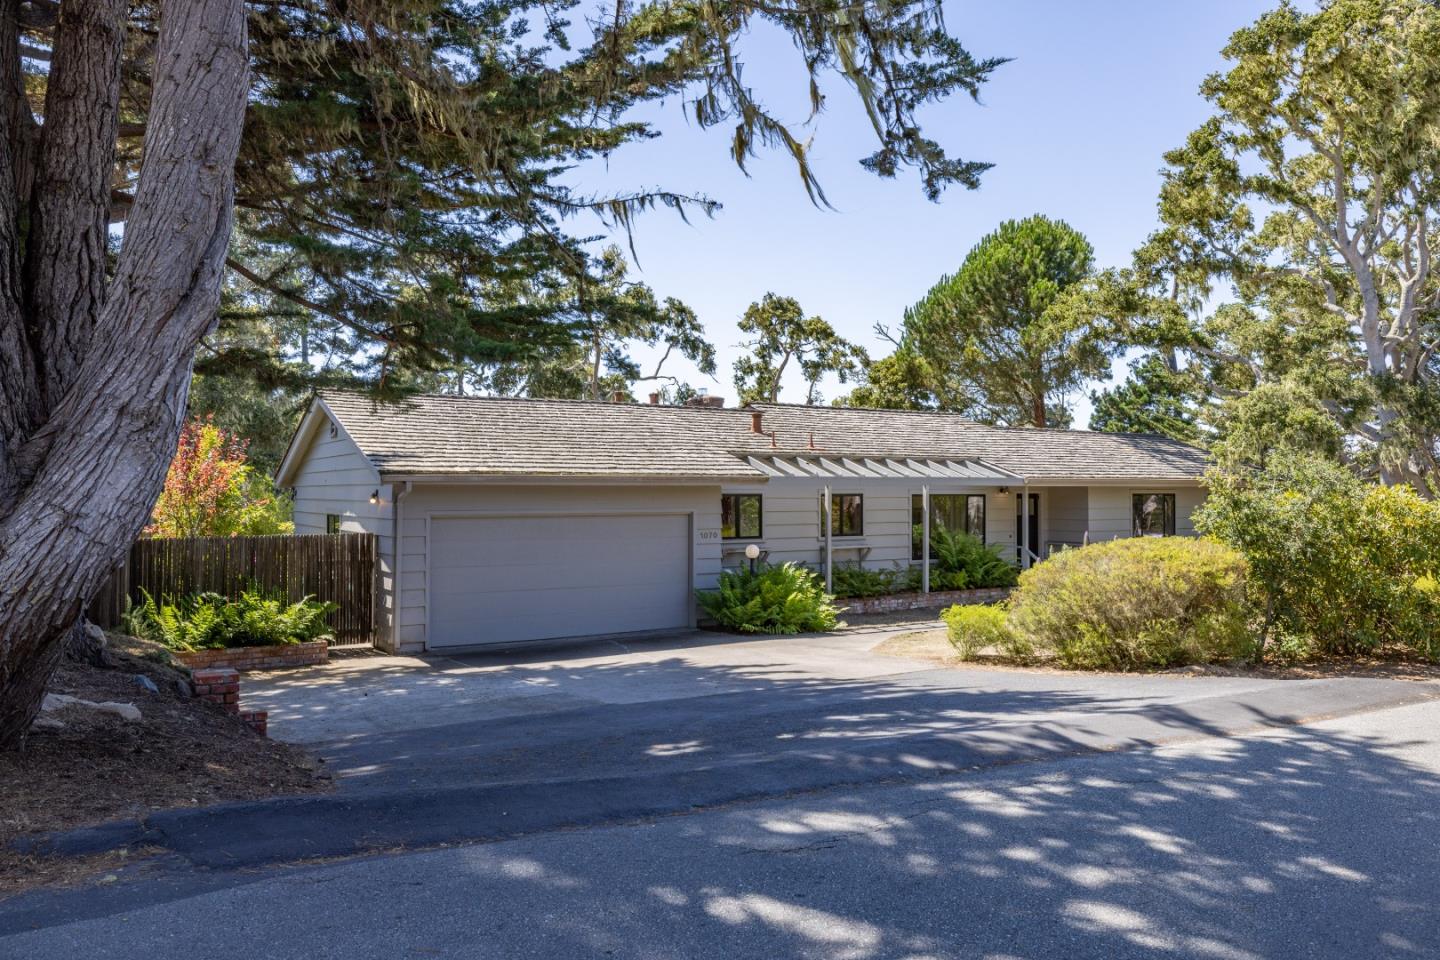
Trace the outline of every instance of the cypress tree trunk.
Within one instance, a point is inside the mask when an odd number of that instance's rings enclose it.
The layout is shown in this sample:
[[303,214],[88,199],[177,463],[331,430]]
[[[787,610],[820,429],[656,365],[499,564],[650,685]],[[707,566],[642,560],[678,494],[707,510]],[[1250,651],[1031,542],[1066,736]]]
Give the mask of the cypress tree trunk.
[[21,93],[18,39],[14,9],[0,19],[0,86],[6,99],[0,114],[0,384],[0,747],[15,744],[26,732],[69,633],[92,595],[144,525],[177,441],[196,343],[214,321],[230,227],[234,169],[249,84],[243,0],[163,0],[143,162],[113,277],[105,273],[126,0],[63,0],[57,25],[42,126],[35,121]]

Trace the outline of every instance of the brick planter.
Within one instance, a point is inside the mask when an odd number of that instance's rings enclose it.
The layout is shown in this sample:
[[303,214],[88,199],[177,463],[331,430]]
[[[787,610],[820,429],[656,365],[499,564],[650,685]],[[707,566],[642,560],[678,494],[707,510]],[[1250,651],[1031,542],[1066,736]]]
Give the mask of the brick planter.
[[195,669],[192,673],[194,695],[198,698],[218,705],[228,713],[234,715],[239,715],[239,676],[236,670],[228,668]]
[[242,671],[297,667],[326,663],[328,659],[328,645],[323,639],[295,644],[241,647],[191,652],[177,652],[174,657],[193,671],[217,668],[226,668]]
[[938,609],[957,604],[984,604],[998,602],[1007,598],[1011,592],[1011,588],[987,588],[979,589],[922,593],[904,593],[862,598],[842,598],[836,601],[850,614],[866,614],[928,609]]

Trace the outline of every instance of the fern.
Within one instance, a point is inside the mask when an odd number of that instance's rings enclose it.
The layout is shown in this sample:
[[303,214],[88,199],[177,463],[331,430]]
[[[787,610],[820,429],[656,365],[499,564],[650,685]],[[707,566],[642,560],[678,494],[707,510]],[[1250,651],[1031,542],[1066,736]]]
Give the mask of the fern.
[[716,591],[697,591],[698,603],[708,616],[723,627],[745,633],[788,634],[834,630],[839,624],[838,613],[817,574],[798,564],[788,563],[778,566],[767,566],[753,573],[748,570],[728,571],[721,574]]

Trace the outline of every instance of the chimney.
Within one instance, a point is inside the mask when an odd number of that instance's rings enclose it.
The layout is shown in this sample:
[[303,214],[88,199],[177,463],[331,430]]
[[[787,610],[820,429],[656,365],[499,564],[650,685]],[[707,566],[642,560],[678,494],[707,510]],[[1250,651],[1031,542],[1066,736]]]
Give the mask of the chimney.
[[653,392],[648,395],[649,405],[660,405],[661,396],[659,392]]
[[759,411],[752,411],[752,423],[751,428],[753,433],[760,434],[764,433],[762,420],[763,414]]
[[687,403],[688,406],[710,408],[724,408],[725,400],[722,395],[708,395],[702,394],[691,398]]
[[612,393],[612,402],[619,404],[631,402],[631,398],[627,391],[617,390]]

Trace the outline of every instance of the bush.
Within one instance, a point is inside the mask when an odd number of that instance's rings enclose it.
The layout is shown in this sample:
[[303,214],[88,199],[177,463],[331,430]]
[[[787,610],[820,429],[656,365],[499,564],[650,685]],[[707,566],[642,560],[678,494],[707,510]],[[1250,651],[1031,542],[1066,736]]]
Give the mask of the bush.
[[126,611],[123,626],[128,634],[159,643],[172,650],[190,652],[205,649],[293,644],[326,636],[328,628],[325,618],[335,608],[335,604],[317,602],[310,596],[293,603],[251,589],[233,600],[214,593],[202,593],[174,600],[163,598],[158,602],[146,592],[140,605]]
[[944,610],[941,615],[948,628],[948,638],[961,660],[972,660],[979,651],[988,647],[996,647],[1002,653],[1016,659],[1029,659],[1016,649],[1015,637],[1008,627],[1006,612],[1003,607],[980,605],[955,605]]
[[931,533],[931,546],[935,556],[932,565],[932,589],[935,589],[936,567],[940,576],[956,586],[944,586],[937,589],[955,589],[1009,587],[1016,585],[1018,573],[1014,565],[1002,556],[1000,546],[987,546],[975,537],[963,532],[951,532],[942,527],[933,527]]
[[832,585],[835,597],[846,598],[875,597],[897,592],[907,587],[907,578],[898,569],[867,569],[856,563],[836,565],[832,573]]
[[1430,660],[1440,659],[1440,595],[1434,588],[1434,574],[1440,567],[1440,504],[1423,500],[1409,487],[1384,487],[1362,481],[1348,470],[1329,462],[1296,458],[1277,461],[1263,473],[1211,473],[1207,503],[1194,514],[1197,528],[1243,553],[1249,565],[1252,603],[1264,637],[1273,638],[1280,650],[1292,656],[1335,655],[1348,656],[1396,647]]
[[709,617],[725,628],[746,633],[786,634],[829,631],[837,628],[839,611],[832,603],[833,597],[825,593],[822,580],[812,571],[796,563],[787,563],[777,566],[765,566],[753,573],[746,569],[721,572],[717,590],[696,592],[699,605]]
[[1007,625],[1017,642],[1072,668],[1129,670],[1232,659],[1249,654],[1253,649],[1244,600],[1245,563],[1240,553],[1213,541],[1172,537],[1123,539],[1064,551],[1024,572],[1010,601]]

